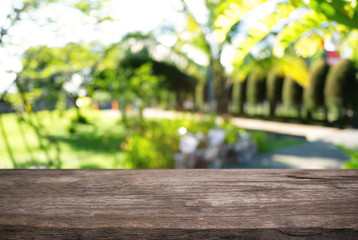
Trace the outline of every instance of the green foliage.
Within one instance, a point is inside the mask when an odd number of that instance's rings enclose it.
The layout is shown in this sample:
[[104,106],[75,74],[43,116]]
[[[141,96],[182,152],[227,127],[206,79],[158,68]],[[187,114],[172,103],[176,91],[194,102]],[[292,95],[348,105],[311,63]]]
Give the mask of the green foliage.
[[357,3],[355,1],[337,0],[333,1],[325,0],[313,0],[315,1],[310,1],[309,6],[316,11],[322,13],[329,19],[337,22],[352,28],[358,28],[358,9],[356,6]]
[[350,160],[346,162],[345,163],[342,168],[345,169],[358,169],[358,150],[356,149],[350,149],[340,145],[336,146],[347,155],[350,157]]
[[305,96],[306,106],[310,109],[314,109],[325,106],[324,105],[324,91],[327,75],[329,70],[329,66],[324,59],[320,59],[313,63],[313,65],[311,71],[309,83],[309,87],[305,89]]
[[188,120],[182,119],[184,120],[147,120],[140,126],[134,126],[134,133],[128,136],[124,149],[126,153],[126,163],[129,168],[170,168],[174,167],[173,154],[179,151],[179,142],[181,137],[176,131],[181,127],[187,128],[188,132],[195,133],[200,132],[207,134],[208,129],[212,127],[212,121],[202,121]]
[[246,91],[247,102],[253,105],[255,105],[264,101],[266,96],[266,77],[264,73],[259,69],[255,70],[257,71],[252,72],[249,76],[247,80],[247,84]]
[[89,120],[82,114],[76,114],[76,117],[71,120],[75,123],[86,124],[90,124]]
[[235,28],[235,26],[245,15],[256,7],[260,4],[268,0],[238,1],[228,0],[219,2],[221,3],[214,8],[214,15],[213,13],[215,19],[213,24],[215,29],[214,33],[216,37],[218,42],[221,43],[227,40],[230,35],[231,31]]
[[[23,62],[24,69],[21,73],[21,78],[43,80],[53,77],[63,77],[67,74],[72,74],[80,71],[93,65],[99,56],[91,51],[91,45],[84,45],[76,43],[70,43],[63,47],[49,48],[51,47],[43,46],[31,47],[24,53]],[[56,81],[61,82],[61,78]]]
[[265,132],[259,131],[251,131],[253,132],[249,132],[251,139],[252,139],[256,142],[258,147],[258,151],[261,153],[270,152],[281,149],[296,145],[298,145],[307,142],[302,138],[301,138],[286,136],[277,134],[273,134]]
[[239,97],[240,111],[242,113],[244,113],[244,105],[246,101],[247,96],[246,93],[247,80],[242,81],[244,82],[240,82],[239,89],[239,95],[240,93]]
[[[33,104],[35,101],[29,101],[27,97],[28,94],[36,89],[41,89],[41,95],[36,99],[46,102],[47,109],[53,109],[57,106],[64,108],[65,96],[60,96],[64,94],[70,95],[72,98],[76,98],[77,93],[84,84],[88,84],[88,77],[91,68],[99,58],[98,53],[93,53],[91,45],[84,45],[76,43],[70,43],[62,47],[56,47],[52,48],[45,46],[32,47],[25,51],[22,62],[23,64],[23,69],[18,75],[16,81],[16,85],[19,91],[25,98],[27,104]],[[63,100],[61,105],[58,100]]]
[[356,73],[357,71],[352,61],[348,59],[343,59],[333,67],[330,70],[327,77],[325,89],[324,91],[327,105],[332,105],[338,108],[344,107],[345,108],[353,108],[357,106],[357,97],[358,85],[356,77]]
[[87,162],[89,163],[84,163],[79,166],[79,169],[104,169],[105,167],[99,163],[97,162]]
[[233,98],[232,96],[233,101],[232,103],[235,107],[236,108],[235,111],[241,113],[239,114],[244,114],[244,104],[246,103],[247,97],[246,92],[247,94],[247,84],[248,80],[246,78],[244,81],[240,81],[234,82],[233,87]]
[[141,102],[142,107],[147,106],[150,102],[150,100],[155,98],[158,90],[158,86],[161,80],[162,79],[158,77],[154,75],[153,76],[152,65],[153,64],[147,63],[134,70],[133,74],[129,80],[129,86],[128,86],[131,91],[133,91],[136,96],[137,97],[142,100],[142,104]]
[[230,122],[226,122],[220,125],[221,130],[222,128],[225,132],[225,144],[232,144],[236,142],[240,134],[244,133],[245,131],[239,128],[235,125]]
[[282,93],[282,100],[285,105],[289,107],[292,106],[299,106],[302,104],[302,100],[303,90],[302,86],[300,85],[290,77],[286,77],[284,80],[283,88]]
[[264,152],[266,151],[265,147],[267,142],[267,134],[263,132],[260,132],[257,131],[250,133],[250,137],[255,141],[258,147],[258,151],[260,152]]
[[287,18],[293,10],[292,6],[281,3],[278,3],[277,7],[275,12],[261,16],[259,22],[265,26],[263,28],[261,24],[259,28],[253,28],[248,31],[248,35],[237,47],[234,57],[233,63],[238,66],[242,65],[246,57],[250,52],[252,48],[256,46],[268,36],[275,25],[276,26],[283,18]]
[[[288,47],[306,34],[307,34],[307,31],[313,31],[321,26],[322,22],[325,18],[320,14],[312,10],[309,10],[303,14],[299,21],[295,21],[290,23],[278,34],[277,39],[278,37],[278,42],[275,46],[273,53],[277,56],[282,56],[284,52]],[[303,50],[306,54],[303,54],[307,56],[314,54],[316,49],[315,42],[312,42],[312,36],[308,39],[311,39],[311,43],[303,45],[301,44],[297,51],[302,53]],[[313,45],[315,47],[313,50],[305,49],[308,47],[312,47]],[[319,39],[319,45],[321,41]]]

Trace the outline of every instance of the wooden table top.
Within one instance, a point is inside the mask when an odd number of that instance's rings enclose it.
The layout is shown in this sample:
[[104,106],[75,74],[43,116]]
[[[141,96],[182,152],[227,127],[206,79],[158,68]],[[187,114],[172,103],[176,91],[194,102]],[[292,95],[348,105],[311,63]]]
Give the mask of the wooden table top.
[[0,170],[0,239],[292,239],[358,239],[358,170],[243,170],[238,169],[216,170],[200,170]]

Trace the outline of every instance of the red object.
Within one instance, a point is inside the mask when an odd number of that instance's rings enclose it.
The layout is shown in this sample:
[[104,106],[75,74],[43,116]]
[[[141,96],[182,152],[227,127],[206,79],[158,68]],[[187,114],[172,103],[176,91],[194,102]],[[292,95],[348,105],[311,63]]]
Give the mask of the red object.
[[98,103],[94,103],[93,106],[94,111],[95,110],[99,110],[99,106]]
[[111,106],[112,104],[112,110],[119,110],[119,106],[117,101],[113,100]]
[[326,60],[329,66],[333,66],[334,65],[340,60],[340,56],[338,52],[334,51],[326,51]]

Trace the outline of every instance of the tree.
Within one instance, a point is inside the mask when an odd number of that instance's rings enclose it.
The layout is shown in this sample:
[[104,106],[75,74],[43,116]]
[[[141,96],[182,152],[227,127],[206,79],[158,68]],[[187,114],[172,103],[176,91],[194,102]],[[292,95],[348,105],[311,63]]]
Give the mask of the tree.
[[250,74],[247,81],[246,94],[247,98],[247,102],[252,105],[256,105],[265,101],[266,97],[266,76],[264,72],[260,71],[260,69],[258,69]]
[[284,78],[278,74],[278,73],[274,68],[269,74],[267,78],[267,87],[266,89],[267,93],[267,98],[269,102],[270,106],[270,116],[275,116],[276,108],[277,104],[281,102],[282,102],[282,94],[283,82]]
[[89,81],[90,70],[100,56],[97,53],[93,52],[91,45],[84,45],[76,43],[70,43],[63,47],[51,48],[44,46],[33,47],[29,49],[24,53],[23,62],[23,70],[19,74],[17,85],[21,92],[27,92],[33,89],[42,89],[43,97],[51,104],[47,107],[54,108],[61,94],[64,93],[72,99],[73,103],[77,110],[78,119],[81,119],[80,110],[76,104],[76,102],[79,96],[79,91],[84,88],[84,84]]
[[143,119],[143,108],[149,106],[150,102],[154,99],[158,90],[160,81],[161,79],[153,74],[152,65],[151,63],[147,63],[142,65],[138,68],[134,70],[133,74],[130,78],[128,82],[129,84],[128,88],[133,92],[138,102],[139,107],[140,119]]
[[309,118],[311,118],[312,112],[314,110],[320,108],[324,108],[325,112],[325,117],[327,120],[327,110],[325,106],[324,90],[327,76],[329,70],[329,66],[324,59],[320,59],[315,62],[314,63],[311,69],[311,72],[309,82],[309,87],[305,88],[304,94],[305,96],[305,104],[307,108],[308,119]]
[[136,53],[128,52],[124,58],[119,63],[122,69],[134,69],[139,67],[146,63],[151,63],[152,69],[152,74],[162,78],[161,84],[161,89],[169,91],[175,94],[176,100],[176,109],[183,109],[183,103],[185,100],[186,95],[190,94],[193,96],[195,93],[195,87],[197,80],[193,77],[177,68],[176,66],[165,62],[155,60],[151,57],[147,48],[143,48],[142,50]]
[[[226,46],[231,44],[232,32],[230,29],[235,26],[227,24],[226,18],[228,17],[233,18],[238,21],[247,13],[261,3],[266,1],[259,0],[251,1],[239,1],[239,2],[230,0],[220,2],[212,0],[206,0],[205,2],[208,12],[208,20],[204,23],[200,23],[195,17],[195,16],[184,0],[182,0],[184,10],[187,15],[188,26],[186,32],[190,34],[190,39],[181,39],[179,38],[175,47],[180,50],[185,45],[190,46],[197,50],[201,51],[206,57],[208,62],[205,74],[199,82],[199,86],[202,85],[205,79],[209,79],[208,85],[214,88],[215,98],[217,105],[216,110],[219,112],[227,112],[229,101],[229,78],[221,61],[223,51]],[[212,32],[214,32],[215,38],[210,37]],[[229,14],[224,16],[227,12]],[[212,78],[212,84],[210,81]]]
[[[21,20],[24,13],[32,10],[38,8],[41,4],[45,4],[56,0],[46,0],[42,1],[38,0],[25,0],[23,1],[18,1],[11,4],[11,8],[10,12],[6,15],[6,20],[0,24],[0,48],[2,48],[9,43],[4,41],[5,37],[9,32],[11,28],[12,28]],[[1,112],[0,114],[0,126],[9,156],[13,164],[14,168],[16,168],[17,164],[12,151],[5,131],[5,127],[1,118]],[[11,106],[11,105],[7,100],[7,90],[1,95],[0,102],[4,101]],[[19,79],[15,78],[15,82]]]
[[[358,59],[354,51],[356,44],[357,35],[358,21],[358,11],[355,1],[338,0],[333,3],[329,0],[315,0],[305,1],[301,0],[297,1],[288,0],[288,1],[276,3],[276,8],[272,13],[268,13],[258,17],[260,20],[260,26],[249,30],[246,38],[238,44],[234,45],[237,49],[234,60],[234,68],[233,75],[240,75],[239,80],[243,80],[248,73],[246,65],[246,60],[252,48],[258,46],[274,33],[272,30],[280,26],[281,30],[277,35],[277,40],[273,52],[274,56],[281,58],[285,55],[290,48],[294,49],[295,54],[302,57],[311,57],[319,50],[323,48],[323,39],[332,37],[334,33],[339,33],[341,37],[339,48],[350,48],[352,59]],[[240,15],[241,11],[239,7],[232,5],[221,12],[217,19],[220,19],[215,26],[216,35],[223,36],[227,34],[231,36],[240,29],[241,18],[236,16]],[[304,86],[308,78],[294,78],[288,70],[285,75],[292,77]],[[275,4],[275,1],[264,1],[259,5],[263,8],[266,3]],[[294,10],[296,14],[296,19],[292,17],[287,18]]]
[[295,107],[298,111],[300,116],[301,112],[301,108],[303,100],[302,96],[303,94],[303,89],[301,85],[300,85],[290,77],[286,77],[284,80],[283,88],[282,93],[282,102],[288,107]]
[[330,69],[329,73],[328,73],[326,85],[324,91],[326,103],[328,107],[334,107],[339,110],[341,120],[346,114],[346,109],[352,109],[356,110],[358,107],[357,99],[358,84],[356,76],[357,71],[352,61],[348,59],[342,59],[340,62]]
[[236,111],[241,115],[245,114],[245,104],[247,101],[247,93],[246,95],[247,89],[247,84],[248,80],[246,79],[243,81],[235,81],[233,84],[233,90],[232,96],[233,94],[232,101],[232,105],[235,106],[235,111]]

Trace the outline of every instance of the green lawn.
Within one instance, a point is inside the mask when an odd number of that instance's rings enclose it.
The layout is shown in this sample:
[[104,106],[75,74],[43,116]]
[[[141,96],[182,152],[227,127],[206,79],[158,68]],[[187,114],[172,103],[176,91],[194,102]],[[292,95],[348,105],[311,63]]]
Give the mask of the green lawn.
[[[71,110],[61,113],[57,111],[45,111],[37,113],[35,118],[37,123],[41,123],[51,136],[59,142],[62,164],[62,168],[89,168],[93,167],[98,168],[125,168],[126,166],[124,155],[121,149],[121,144],[124,140],[126,133],[126,129],[120,124],[118,124],[118,119],[104,115],[102,112],[97,112],[89,110],[84,112],[91,124],[76,124],[75,133],[70,133],[68,129],[75,115],[74,111]],[[10,144],[12,150],[17,163],[27,166],[32,164],[37,165],[45,164],[47,159],[45,153],[39,146],[39,142],[34,130],[25,123],[20,123],[20,127],[15,115],[13,114],[3,114],[2,118]],[[0,168],[13,168],[13,165],[9,157],[2,134],[0,140]],[[52,148],[49,153],[54,156],[56,151]],[[25,139],[21,133],[21,127],[24,133]],[[26,145],[30,146],[27,149]]]

